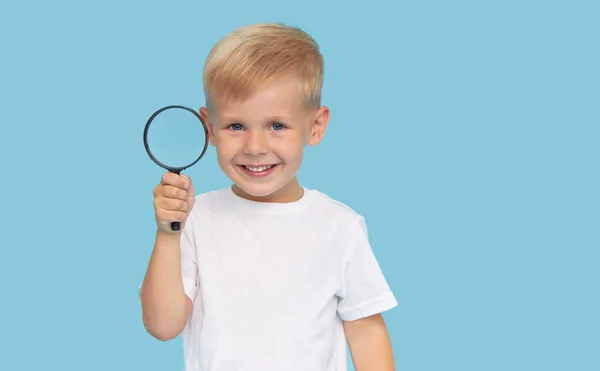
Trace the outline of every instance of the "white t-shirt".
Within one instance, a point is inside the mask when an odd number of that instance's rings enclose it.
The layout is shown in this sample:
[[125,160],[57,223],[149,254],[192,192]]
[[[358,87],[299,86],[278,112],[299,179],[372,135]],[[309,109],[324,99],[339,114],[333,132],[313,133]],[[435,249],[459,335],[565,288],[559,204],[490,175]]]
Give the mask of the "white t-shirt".
[[182,232],[181,252],[184,289],[193,302],[190,318],[182,334],[186,371],[347,371],[346,339],[341,319],[351,321],[393,308],[397,302],[384,277],[370,246],[364,219],[351,209],[318,191],[305,188],[302,199],[291,203],[263,203],[250,201],[237,196],[229,187],[199,195]]

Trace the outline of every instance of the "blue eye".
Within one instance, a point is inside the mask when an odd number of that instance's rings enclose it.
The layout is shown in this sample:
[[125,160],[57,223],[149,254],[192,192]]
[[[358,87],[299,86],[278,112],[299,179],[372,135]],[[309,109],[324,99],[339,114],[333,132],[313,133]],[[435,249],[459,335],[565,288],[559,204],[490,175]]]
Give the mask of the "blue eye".
[[229,126],[232,130],[237,131],[244,129],[242,125],[238,123],[234,123]]
[[270,126],[272,126],[273,130],[278,131],[282,130],[286,127],[283,124],[279,123],[274,123]]

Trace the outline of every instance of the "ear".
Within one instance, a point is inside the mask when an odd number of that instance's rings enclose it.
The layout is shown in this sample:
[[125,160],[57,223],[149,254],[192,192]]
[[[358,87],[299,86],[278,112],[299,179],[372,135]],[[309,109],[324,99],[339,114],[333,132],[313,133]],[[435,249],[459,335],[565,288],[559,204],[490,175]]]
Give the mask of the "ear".
[[330,115],[330,111],[327,106],[323,106],[318,110],[313,119],[311,127],[311,132],[310,137],[308,143],[312,146],[319,144],[325,134],[329,121]]
[[210,115],[207,108],[205,107],[201,107],[200,110],[200,115],[208,130],[210,144],[215,147],[215,142],[214,123],[210,120]]

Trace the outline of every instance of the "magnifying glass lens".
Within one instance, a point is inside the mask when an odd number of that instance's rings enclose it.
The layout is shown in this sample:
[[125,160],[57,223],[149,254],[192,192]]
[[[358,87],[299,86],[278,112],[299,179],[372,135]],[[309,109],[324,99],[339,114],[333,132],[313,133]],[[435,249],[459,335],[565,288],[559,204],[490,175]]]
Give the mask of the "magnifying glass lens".
[[203,152],[205,145],[205,130],[202,124],[194,113],[184,109],[173,108],[164,110],[155,116],[148,128],[147,135],[147,145],[155,158],[161,163],[172,169],[184,168],[188,166],[198,159],[199,155]]

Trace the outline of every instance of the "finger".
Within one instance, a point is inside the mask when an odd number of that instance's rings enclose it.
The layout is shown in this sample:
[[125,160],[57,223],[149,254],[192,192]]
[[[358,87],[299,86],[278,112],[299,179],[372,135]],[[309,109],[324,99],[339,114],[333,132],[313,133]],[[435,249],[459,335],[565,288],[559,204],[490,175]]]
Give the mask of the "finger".
[[157,210],[176,211],[187,212],[189,208],[189,203],[185,200],[176,199],[156,198],[154,204],[154,205]]
[[161,211],[157,213],[157,218],[158,222],[162,224],[166,224],[178,221],[179,222],[184,222],[187,218],[187,214],[183,212],[177,211],[159,210]]
[[174,186],[183,189],[189,189],[189,185],[185,178],[181,175],[169,172],[165,172],[161,178],[161,184],[166,185]]
[[165,198],[175,199],[186,200],[188,196],[188,192],[187,191],[177,187],[168,185],[164,185],[159,187],[157,191],[159,196]]

